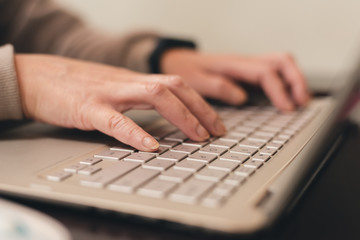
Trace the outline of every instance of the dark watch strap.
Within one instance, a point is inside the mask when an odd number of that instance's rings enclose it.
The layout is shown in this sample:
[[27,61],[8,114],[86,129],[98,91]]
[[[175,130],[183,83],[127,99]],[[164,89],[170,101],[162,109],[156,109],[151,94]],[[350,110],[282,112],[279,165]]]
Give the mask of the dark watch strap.
[[150,70],[153,73],[162,73],[161,69],[160,62],[162,56],[165,51],[174,48],[186,48],[195,49],[196,47],[195,43],[191,41],[185,40],[176,39],[168,38],[160,38],[158,44],[152,53],[149,58],[149,62]]

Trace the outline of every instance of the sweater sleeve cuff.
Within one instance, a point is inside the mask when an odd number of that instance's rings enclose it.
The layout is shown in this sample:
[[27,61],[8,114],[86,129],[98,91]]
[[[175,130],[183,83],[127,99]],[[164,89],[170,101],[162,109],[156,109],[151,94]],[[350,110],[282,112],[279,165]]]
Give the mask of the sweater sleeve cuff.
[[6,45],[4,46],[0,46],[0,120],[18,119],[22,119],[23,117],[21,102],[18,84],[16,74],[14,60],[14,48],[10,45]]
[[157,45],[159,37],[154,34],[143,34],[138,37],[133,37],[131,42],[128,46],[127,54],[124,54],[126,57],[123,65],[128,68],[139,72],[150,73],[151,71],[148,60],[150,56],[154,50]]

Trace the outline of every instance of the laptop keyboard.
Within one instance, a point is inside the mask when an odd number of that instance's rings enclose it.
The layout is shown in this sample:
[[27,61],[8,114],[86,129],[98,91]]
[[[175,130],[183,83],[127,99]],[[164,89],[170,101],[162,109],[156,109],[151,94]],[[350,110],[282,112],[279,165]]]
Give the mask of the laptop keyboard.
[[[165,198],[172,201],[190,204],[198,204],[209,207],[221,206],[245,181],[251,181],[251,176],[257,174],[257,170],[266,166],[287,144],[317,113],[313,110],[304,110],[288,113],[281,113],[272,107],[248,107],[243,109],[223,108],[216,109],[223,120],[228,131],[226,135],[219,137],[214,137],[204,142],[195,142],[189,139],[180,131],[170,125],[160,126],[149,131],[159,141],[160,147],[157,152],[151,153],[138,151],[131,147],[124,145],[113,146],[108,149],[93,156],[68,166],[61,170],[47,175],[49,181],[64,182],[73,176],[80,176],[79,183],[82,187],[103,188],[108,190],[131,194],[136,194],[154,198]],[[103,166],[103,162],[111,162],[111,165]]]

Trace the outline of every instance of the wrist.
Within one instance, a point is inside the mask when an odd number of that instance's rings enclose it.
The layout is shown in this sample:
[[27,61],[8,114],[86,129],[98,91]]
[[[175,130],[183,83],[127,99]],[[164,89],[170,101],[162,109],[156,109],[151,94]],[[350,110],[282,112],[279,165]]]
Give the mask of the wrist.
[[151,72],[154,73],[163,73],[162,65],[163,59],[164,56],[176,49],[177,50],[181,49],[182,50],[187,49],[187,50],[191,49],[195,49],[196,47],[195,43],[191,41],[182,40],[167,38],[161,38],[158,43],[156,47],[152,53],[149,58],[149,63]]
[[163,54],[160,61],[161,70],[163,74],[179,74],[178,69],[179,71],[179,67],[183,68],[185,66],[192,65],[194,57],[198,55],[198,52],[195,51],[191,49],[185,48],[172,48],[174,49],[170,49],[163,53]]

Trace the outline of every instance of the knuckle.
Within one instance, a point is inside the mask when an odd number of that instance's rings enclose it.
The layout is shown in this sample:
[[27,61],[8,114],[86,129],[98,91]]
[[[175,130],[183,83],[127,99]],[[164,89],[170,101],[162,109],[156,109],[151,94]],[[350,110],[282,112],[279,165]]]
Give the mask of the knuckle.
[[161,95],[167,90],[166,86],[159,82],[150,82],[145,84],[147,85],[145,86],[147,91],[150,95],[157,96]]
[[212,82],[213,91],[220,94],[223,93],[226,88],[227,85],[225,81],[218,79],[214,80]]
[[284,53],[280,54],[280,59],[284,62],[290,62],[294,60],[293,55],[290,53]]
[[124,115],[118,114],[119,115],[114,115],[109,118],[108,121],[108,127],[111,131],[112,132],[118,131],[119,129],[123,129],[126,125],[126,120]]
[[262,85],[273,81],[275,76],[277,75],[277,71],[275,67],[270,64],[264,64],[260,65],[257,71],[257,75],[256,80],[257,84],[258,84]]
[[124,115],[118,114],[120,115],[115,115],[109,118],[109,128],[113,135],[117,135],[114,133],[121,133],[121,138],[125,140],[129,140],[131,137],[135,136],[140,133],[140,131],[136,124],[132,124],[129,120],[128,122],[126,118]]
[[90,107],[86,104],[75,104],[73,117],[72,122],[75,123],[75,127],[86,130],[91,130],[94,128],[91,123],[91,121],[89,117],[89,111],[91,115],[92,108]]
[[168,82],[170,86],[177,88],[181,88],[185,86],[185,83],[183,79],[179,76],[168,76],[164,78],[167,78],[167,82]]
[[276,71],[273,66],[266,64],[267,65],[263,65],[260,67],[259,74],[260,72],[260,77],[264,77],[275,74],[276,72]]
[[85,114],[79,114],[77,120],[79,120],[74,122],[78,122],[80,125],[80,129],[89,130],[93,129],[92,128],[89,120]]
[[137,136],[140,132],[136,125],[134,126],[132,126],[128,125],[126,130],[128,130],[125,133],[126,138],[129,139],[134,136]]

